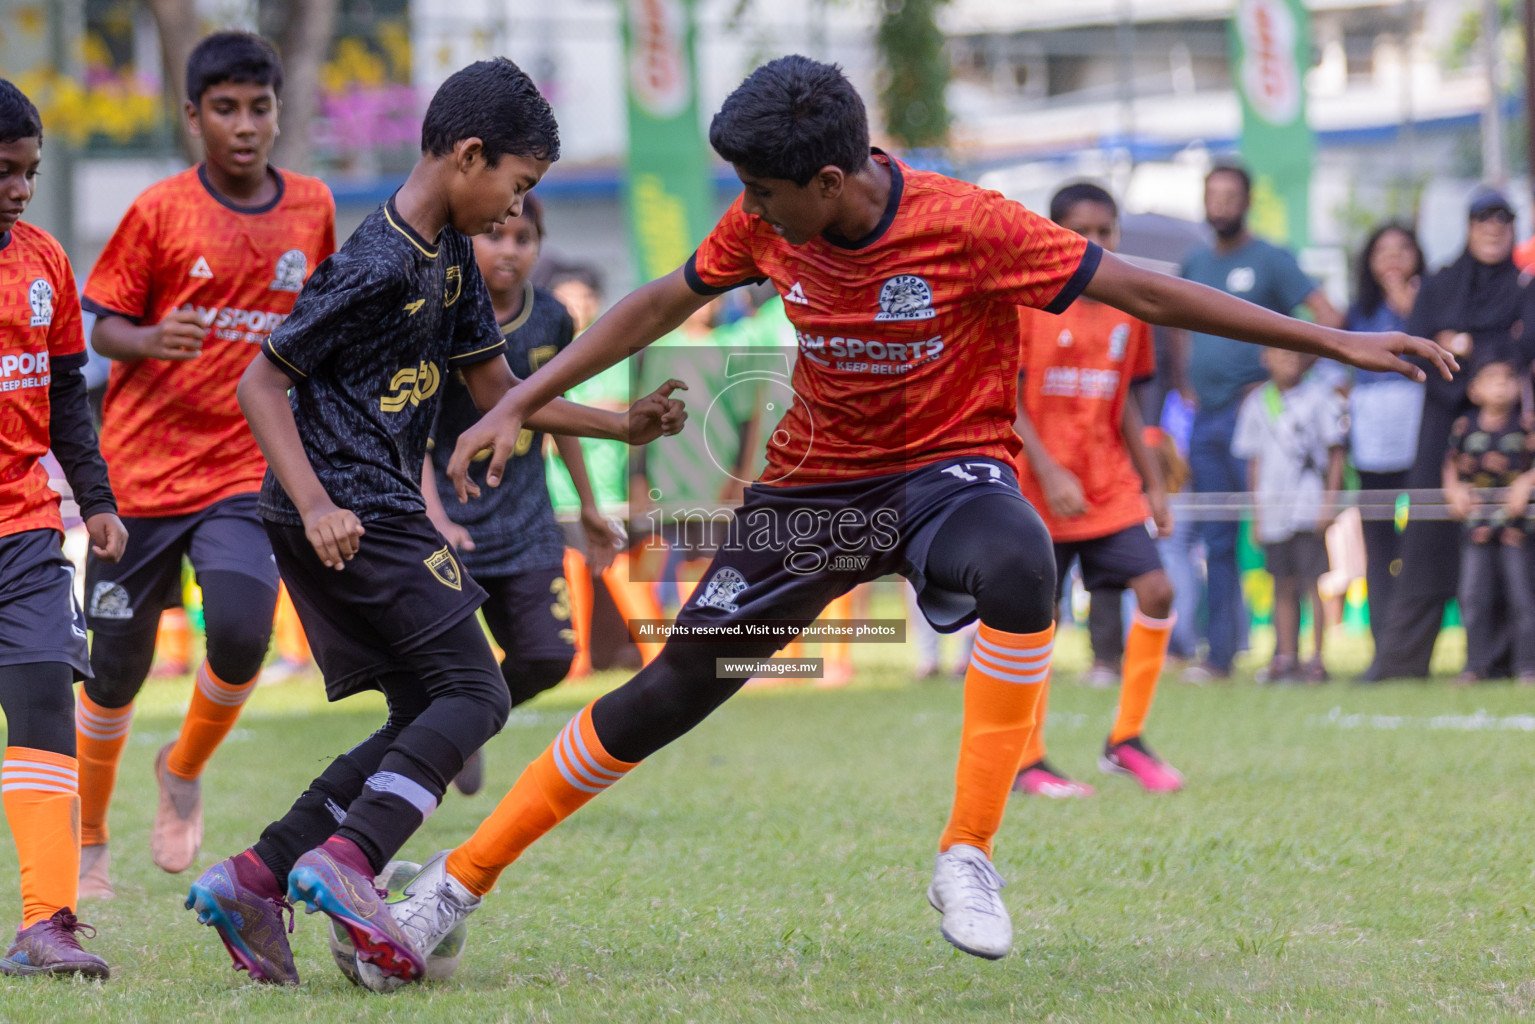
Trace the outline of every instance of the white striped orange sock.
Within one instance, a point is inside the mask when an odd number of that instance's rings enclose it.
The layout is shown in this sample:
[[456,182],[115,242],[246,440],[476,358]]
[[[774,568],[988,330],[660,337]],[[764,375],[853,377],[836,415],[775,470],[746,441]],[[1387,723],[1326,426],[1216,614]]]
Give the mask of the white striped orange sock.
[[74,757],[37,749],[12,746],[6,748],[0,768],[0,798],[17,848],[23,906],[23,928],[52,916],[58,909],[77,906],[80,847],[78,765]]
[[450,854],[446,864],[447,872],[476,895],[484,895],[494,886],[501,872],[538,838],[636,767],[636,763],[618,761],[605,751],[591,723],[591,705],[587,706],[563,729],[553,743],[524,771],[507,795],[465,843]]
[[102,707],[90,699],[82,688],[77,697],[75,718],[81,804],[81,841],[86,845],[98,845],[108,841],[107,817],[121,757],[131,729],[133,705],[112,709]]
[[940,852],[959,842],[984,850],[989,857],[1025,747],[1035,726],[1037,707],[1045,691],[1053,647],[1054,625],[1034,634],[1010,634],[981,624],[965,680],[963,731],[956,775],[956,793],[950,820],[939,842]]
[[1164,667],[1171,631],[1176,621],[1176,613],[1171,614],[1165,619],[1154,619],[1136,609],[1124,649],[1123,674],[1120,701],[1115,723],[1108,741],[1115,744],[1140,736],[1153,699],[1161,673]]
[[181,779],[192,780],[200,776],[208,761],[233,726],[256,683],[256,678],[238,684],[228,683],[218,678],[204,659],[198,670],[193,697],[179,735],[166,760],[166,770]]

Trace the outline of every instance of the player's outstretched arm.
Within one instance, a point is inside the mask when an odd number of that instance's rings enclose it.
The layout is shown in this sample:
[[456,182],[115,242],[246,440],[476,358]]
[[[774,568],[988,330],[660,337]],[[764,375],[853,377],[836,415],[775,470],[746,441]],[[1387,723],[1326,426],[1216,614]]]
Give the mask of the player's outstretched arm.
[[[643,445],[663,435],[672,435],[681,431],[688,417],[683,401],[669,397],[674,390],[687,388],[683,382],[672,378],[654,392],[636,401],[624,413],[601,410],[557,399],[544,406],[526,421],[526,425],[548,432],[624,441],[633,445]],[[498,487],[524,421],[502,417],[493,420],[493,411],[460,435],[447,471],[460,502],[481,494],[478,485],[467,476],[468,465],[476,454],[487,450],[491,452],[485,480],[492,487]]]
[[577,384],[589,379],[678,327],[712,298],[693,291],[686,281],[683,270],[679,269],[641,287],[619,301],[568,346],[523,382],[507,399],[524,417]]
[[357,552],[364,529],[354,512],[336,507],[324,489],[305,454],[287,394],[293,382],[267,358],[258,356],[244,373],[237,388],[237,399],[267,462],[302,518],[307,536],[322,563],[340,571]]
[[[570,436],[620,440],[625,438],[624,413],[599,409],[556,398],[523,420],[522,427]],[[523,384],[512,372],[505,359],[494,358],[463,369],[462,373],[471,398],[477,409],[488,416],[512,389]],[[483,418],[477,426],[486,422]]]
[[1084,294],[1148,322],[1336,359],[1362,369],[1396,372],[1419,382],[1427,378],[1423,369],[1402,357],[1414,357],[1424,360],[1448,381],[1459,367],[1453,355],[1437,343],[1400,332],[1357,333],[1330,328],[1281,315],[1209,287],[1132,265],[1106,252]]
[[677,327],[709,299],[691,290],[681,268],[628,294],[566,348],[528,378],[508,390],[475,426],[461,434],[447,471],[462,501],[477,489],[465,476],[472,456],[486,449],[494,451],[486,481],[498,486],[506,458],[524,425],[552,432],[580,436],[613,437],[637,444],[680,429],[685,414],[680,401],[667,397],[681,382],[670,382],[655,393],[635,403],[627,414],[614,414],[623,421],[620,433],[594,432],[584,427],[597,425],[590,415],[601,410],[581,412],[576,423],[549,420],[540,412],[555,408],[585,409],[557,398],[564,391],[604,370]]

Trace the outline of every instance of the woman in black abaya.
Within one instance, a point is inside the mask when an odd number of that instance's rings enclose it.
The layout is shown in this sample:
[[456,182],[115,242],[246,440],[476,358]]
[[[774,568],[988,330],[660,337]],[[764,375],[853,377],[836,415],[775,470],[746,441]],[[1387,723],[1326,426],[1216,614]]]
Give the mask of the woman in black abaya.
[[[1462,254],[1423,283],[1407,327],[1408,334],[1436,339],[1459,357],[1462,368],[1451,382],[1430,373],[1426,387],[1417,451],[1405,485],[1410,489],[1429,489],[1441,486],[1441,470],[1453,421],[1469,407],[1465,385],[1481,365],[1493,359],[1515,359],[1518,365],[1529,367],[1531,360],[1519,338],[1524,294],[1512,256],[1514,244],[1514,214],[1507,200],[1497,191],[1483,188],[1471,197],[1466,247]],[[1454,521],[1414,518],[1410,516],[1401,540],[1402,571],[1387,618],[1386,644],[1378,649],[1365,680],[1426,676],[1447,602],[1456,595],[1460,564],[1460,525]]]

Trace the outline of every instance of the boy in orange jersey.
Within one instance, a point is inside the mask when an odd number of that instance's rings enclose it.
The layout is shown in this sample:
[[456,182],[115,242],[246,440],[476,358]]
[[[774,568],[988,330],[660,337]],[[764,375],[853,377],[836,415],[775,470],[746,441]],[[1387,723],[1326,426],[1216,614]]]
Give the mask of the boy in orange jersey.
[[62,465],[99,560],[113,562],[121,556],[127,539],[97,446],[82,373],[86,358],[74,273],[62,248],[49,234],[18,220],[32,196],[43,142],[41,120],[34,105],[10,83],[0,79],[0,707],[7,719],[7,743],[0,769],[0,801],[16,844],[24,915],[15,940],[0,959],[0,972],[8,975],[77,974],[106,979],[110,970],[101,958],[82,949],[75,934],[86,927],[75,919],[79,852],[77,774],[73,713],[73,680],[90,675],[84,619],[74,597],[74,566],[63,556],[60,501],[40,460],[51,447]]
[[472,909],[527,847],[732,697],[746,681],[720,664],[765,659],[788,641],[753,631],[763,619],[791,632],[814,621],[829,602],[862,582],[896,571],[912,578],[929,621],[947,631],[980,619],[968,674],[954,799],[928,891],[946,939],[968,954],[999,959],[1011,949],[1012,928],[990,853],[1035,715],[1052,650],[1055,561],[1049,533],[1020,491],[1012,466],[1022,447],[1015,431],[1021,305],[1060,313],[1082,294],[1142,318],[1422,376],[1397,354],[1422,355],[1446,378],[1456,363],[1439,345],[1398,333],[1352,334],[1286,318],[1209,288],[1137,268],[997,194],[871,151],[864,103],[837,67],[790,55],[760,67],[728,98],[712,122],[709,140],[742,181],[743,192],[683,266],[625,298],[461,435],[448,471],[461,499],[477,489],[464,475],[475,453],[494,447],[485,481],[495,487],[529,412],[667,333],[719,292],[765,277],[779,290],[800,344],[787,412],[769,436],[767,469],[749,488],[713,563],[676,620],[696,638],[674,638],[636,677],[579,711],[463,846],[432,859],[388,908],[417,948],[428,950]]
[[91,337],[97,351],[115,360],[104,404],[102,448],[111,463],[132,539],[121,563],[86,562],[87,619],[95,635],[91,656],[95,679],[86,682],[76,715],[81,764],[82,894],[88,897],[111,897],[106,819],[135,698],[149,671],[160,613],[179,588],[182,558],[190,557],[202,591],[208,648],[179,738],[160,749],[154,765],[160,796],[150,843],[153,862],[168,872],[182,872],[193,862],[202,837],[201,773],[253,688],[267,651],[279,578],[256,505],[266,465],[236,402],[236,383],[272,329],[286,318],[310,271],[334,251],[334,205],[328,190],[319,180],[271,167],[267,159],[275,139],[283,70],[270,44],[255,35],[224,31],[202,40],[188,58],[186,118],[207,152],[205,161],[152,187],[134,201],[94,268],[85,288],[84,304],[99,315]]
[[[1161,535],[1170,533],[1171,521],[1160,469],[1141,441],[1143,422],[1129,389],[1155,372],[1150,326],[1104,303],[1082,298],[1056,317],[1029,309],[1023,316],[1022,365],[1015,427],[1024,445],[1018,465],[1021,488],[1049,529],[1054,546],[1058,592],[1073,559],[1081,559],[1083,584],[1096,594],[1131,588],[1139,605],[1126,643],[1120,706],[1100,763],[1103,771],[1131,775],[1150,793],[1181,789],[1181,776],[1146,747],[1140,733],[1163,667],[1170,633],[1173,590],[1146,524],[1149,513]],[[1113,253],[1119,241],[1117,206],[1107,190],[1081,182],[1061,189],[1051,200],[1051,220]],[[1043,681],[1036,723],[1013,788],[1023,792],[1054,797],[1089,795],[1093,790],[1056,770],[1045,760],[1044,728],[1050,680]]]

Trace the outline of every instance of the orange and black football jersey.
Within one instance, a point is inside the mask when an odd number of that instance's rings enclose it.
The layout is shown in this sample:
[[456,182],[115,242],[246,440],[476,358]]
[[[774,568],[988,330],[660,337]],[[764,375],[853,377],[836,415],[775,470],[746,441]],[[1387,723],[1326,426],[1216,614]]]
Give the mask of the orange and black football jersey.
[[684,272],[693,290],[709,295],[754,279],[769,278],[785,300],[785,310],[796,331],[799,352],[792,375],[793,401],[770,437],[763,483],[796,485],[901,472],[954,456],[977,455],[1012,462],[1022,446],[1013,428],[1019,359],[1019,306],[1064,310],[1089,282],[1102,254],[1098,247],[994,192],[935,173],[916,171],[874,150],[891,171],[890,196],[884,216],[868,237],[854,241],[821,236],[799,247],[788,244],[765,220],[745,213],[739,197],[688,262]]
[[49,486],[49,475],[40,461],[50,446],[50,386],[52,371],[83,366],[86,358],[77,290],[72,268],[61,246],[47,232],[20,221],[11,231],[0,236],[0,537],[47,527],[62,531],[58,494]]
[[1131,385],[1155,374],[1154,343],[1149,325],[1109,305],[1082,298],[1059,316],[1032,310],[1023,310],[1022,354],[1024,406],[1046,449],[1057,462],[1077,476],[1082,486],[1088,510],[1083,516],[1067,519],[1053,517],[1026,457],[1019,456],[1017,465],[1022,492],[1036,508],[1056,541],[1067,542],[1104,537],[1142,522],[1149,516],[1140,478],[1131,461],[1122,432],[1122,420]]
[[310,272],[334,251],[334,202],[327,187],[317,179],[277,170],[278,195],[263,207],[235,207],[213,192],[201,164],[154,185],[136,198],[92,270],[84,291],[84,307],[99,314],[118,314],[144,325],[158,324],[172,309],[194,308],[208,328],[200,356],[187,361],[141,360],[114,363],[105,399],[101,442],[123,515],[141,517],[188,515],[234,494],[258,492],[266,465],[236,402],[237,382],[273,328],[285,319]]

